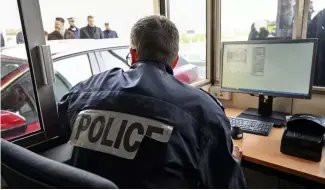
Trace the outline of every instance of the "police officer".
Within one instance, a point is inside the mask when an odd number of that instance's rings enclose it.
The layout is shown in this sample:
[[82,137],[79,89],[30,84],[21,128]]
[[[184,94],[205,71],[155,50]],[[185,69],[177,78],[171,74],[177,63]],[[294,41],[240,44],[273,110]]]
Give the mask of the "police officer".
[[131,47],[130,51],[132,63],[131,69],[124,71],[118,67],[93,76],[89,79],[74,86],[59,104],[59,111],[60,121],[64,122],[64,126],[70,126],[71,130],[70,142],[75,146],[73,166],[95,173],[113,181],[121,188],[245,188],[245,183],[239,161],[241,152],[237,147],[233,148],[230,132],[230,124],[220,103],[209,94],[179,81],[172,74],[178,60],[179,42],[179,34],[176,25],[163,16],[148,16],[136,22],[131,31]]

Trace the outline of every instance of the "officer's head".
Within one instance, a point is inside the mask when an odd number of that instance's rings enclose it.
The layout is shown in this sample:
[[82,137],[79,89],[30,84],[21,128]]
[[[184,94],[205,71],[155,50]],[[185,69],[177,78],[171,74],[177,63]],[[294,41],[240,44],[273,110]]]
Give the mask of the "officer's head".
[[89,26],[94,27],[95,25],[94,21],[94,17],[90,15],[87,17],[88,24]]
[[64,28],[64,24],[65,20],[63,18],[59,17],[58,16],[55,20],[55,30],[58,31],[59,31]]
[[130,51],[132,62],[131,60],[131,65],[138,61],[153,61],[163,63],[168,63],[173,69],[176,65],[178,60],[179,42],[179,34],[177,29],[174,23],[167,19],[166,17],[154,15],[155,16],[148,16],[141,19],[135,23],[131,30],[131,47]]

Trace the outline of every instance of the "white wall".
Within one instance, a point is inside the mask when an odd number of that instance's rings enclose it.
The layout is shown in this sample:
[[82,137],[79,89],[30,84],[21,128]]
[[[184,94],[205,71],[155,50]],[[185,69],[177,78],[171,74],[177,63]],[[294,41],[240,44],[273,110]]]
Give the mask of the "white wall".
[[[314,114],[325,115],[325,95],[322,95],[314,94],[311,100],[295,99],[294,100],[293,109],[293,113],[301,113]],[[222,101],[226,107],[242,108],[245,109],[249,107],[256,108],[257,108],[258,104],[258,98],[245,94],[233,93],[232,100],[230,101]],[[278,111],[280,111],[290,113],[291,111],[291,107],[292,99],[290,98],[275,98],[274,101],[273,106],[273,110]]]

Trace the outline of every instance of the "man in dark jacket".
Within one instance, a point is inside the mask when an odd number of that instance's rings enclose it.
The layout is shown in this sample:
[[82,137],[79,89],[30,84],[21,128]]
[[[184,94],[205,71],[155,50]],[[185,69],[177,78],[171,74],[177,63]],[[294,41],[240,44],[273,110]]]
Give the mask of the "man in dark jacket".
[[75,146],[73,166],[95,173],[111,180],[121,188],[245,188],[245,182],[238,158],[238,148],[233,148],[230,132],[230,124],[225,114],[223,106],[214,98],[206,92],[181,82],[173,76],[173,68],[177,65],[179,46],[179,33],[174,23],[164,17],[155,15],[143,18],[134,25],[131,32],[131,53],[132,67],[127,71],[117,68],[95,75],[73,87],[69,93],[64,96],[58,107],[60,119],[67,128],[71,128],[70,142]]
[[18,44],[20,44],[24,43],[24,39],[23,32],[21,31],[17,33],[19,34],[16,35],[16,43]]
[[318,40],[317,52],[316,59],[315,70],[314,81],[314,85],[317,86],[325,86],[325,54],[323,53],[325,49],[325,9],[324,9],[318,13],[313,19],[309,21],[307,33],[307,38],[317,38]]
[[58,16],[55,20],[55,31],[54,31],[48,35],[48,40],[54,40],[71,39],[75,39],[74,34],[68,30],[64,28],[64,24],[65,20],[63,18],[59,17]]
[[1,43],[1,47],[4,47],[5,45],[5,41],[2,33],[0,33]]
[[81,28],[80,33],[80,39],[103,39],[103,35],[102,30],[98,27],[95,26],[94,21],[94,17],[90,15],[90,16],[87,17],[88,23],[89,24],[85,27]]
[[104,38],[118,38],[118,36],[116,32],[117,31],[111,30],[109,23],[105,23],[105,30],[103,32]]
[[76,39],[78,39],[80,35],[80,29],[75,26],[75,18],[71,17],[67,19],[69,23],[70,27],[69,26],[68,30],[73,33]]

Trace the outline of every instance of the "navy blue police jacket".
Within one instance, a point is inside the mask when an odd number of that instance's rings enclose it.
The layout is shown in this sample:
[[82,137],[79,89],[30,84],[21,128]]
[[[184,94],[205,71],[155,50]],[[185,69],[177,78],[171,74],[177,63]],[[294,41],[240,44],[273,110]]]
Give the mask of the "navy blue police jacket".
[[240,163],[233,158],[232,153],[233,146],[230,133],[230,124],[224,112],[223,106],[209,94],[199,89],[192,87],[177,80],[173,75],[173,71],[168,65],[149,61],[140,61],[134,65],[127,71],[117,68],[95,75],[73,87],[62,99],[58,107],[60,120],[69,131],[71,144],[75,145],[72,160],[72,165],[99,175],[111,180],[120,188],[245,188],[245,182]]

